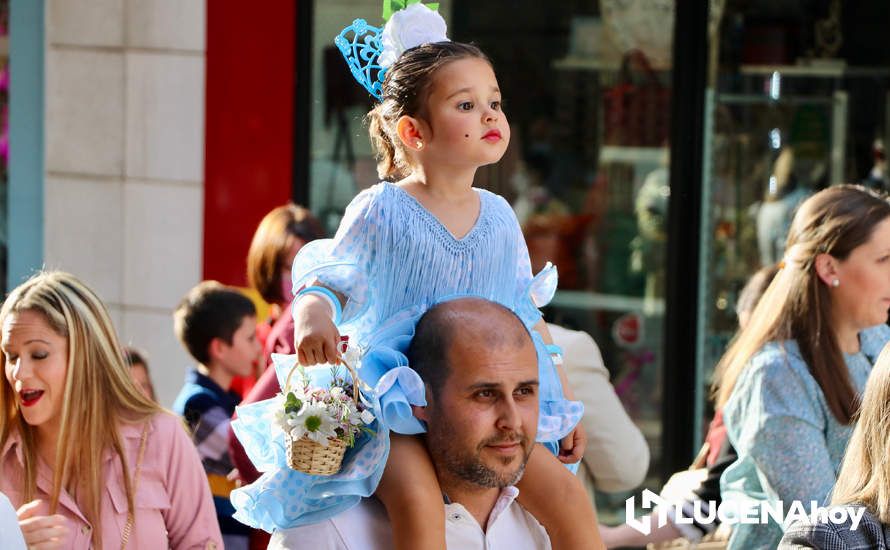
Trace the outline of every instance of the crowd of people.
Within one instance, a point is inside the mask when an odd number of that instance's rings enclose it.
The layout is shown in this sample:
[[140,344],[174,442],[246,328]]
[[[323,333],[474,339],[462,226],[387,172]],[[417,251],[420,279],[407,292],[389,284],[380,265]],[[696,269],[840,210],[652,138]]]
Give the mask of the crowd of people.
[[[834,505],[824,514],[786,524],[769,515],[765,523],[729,522],[728,548],[886,548],[890,531],[890,437],[890,352],[881,353],[890,337],[890,203],[885,196],[851,185],[834,185],[804,200],[793,217],[781,262],[755,274],[739,301],[739,331],[717,365],[713,390],[716,412],[703,455],[704,481],[683,501],[676,502],[665,526],[650,521],[650,533],[599,525],[591,492],[627,490],[640,485],[650,462],[646,443],[615,397],[596,345],[588,335],[545,323],[539,309],[549,302],[558,282],[552,265],[533,275],[523,233],[509,204],[499,195],[473,187],[477,168],[500,161],[511,134],[492,63],[477,46],[448,41],[440,16],[423,4],[411,4],[386,25],[413,25],[412,41],[378,53],[386,76],[353,71],[378,102],[367,117],[382,182],[357,194],[331,240],[308,211],[291,203],[269,212],[255,233],[247,259],[247,281],[271,307],[268,319],[258,319],[256,304],[237,289],[206,280],[187,293],[170,319],[175,333],[194,362],[170,412],[156,402],[145,353],[121,346],[105,306],[93,291],[71,274],[41,271],[11,291],[0,310],[0,352],[5,374],[0,395],[0,545],[4,548],[393,548],[580,549],[642,545],[680,538],[693,542],[715,535],[716,522],[679,518],[682,510],[733,503],[738,508],[796,502]],[[294,370],[341,363],[348,349],[357,349],[364,361],[350,384],[374,422],[372,436],[355,438],[339,475],[303,474],[283,464],[271,425],[284,364]],[[862,522],[832,523],[832,510]],[[350,48],[341,34],[337,42],[350,62]],[[307,406],[294,396],[294,411]]]

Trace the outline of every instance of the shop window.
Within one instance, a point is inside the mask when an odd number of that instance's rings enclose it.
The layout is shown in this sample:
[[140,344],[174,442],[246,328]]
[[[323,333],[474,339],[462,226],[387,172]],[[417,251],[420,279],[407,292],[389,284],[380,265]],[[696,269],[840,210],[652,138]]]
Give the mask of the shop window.
[[737,329],[736,306],[740,289],[756,270],[781,260],[790,222],[797,206],[809,195],[832,184],[857,183],[885,191],[890,190],[884,150],[890,136],[890,54],[883,44],[890,21],[890,5],[881,0],[850,3],[837,0],[812,0],[804,2],[727,2],[712,15],[710,46],[712,64],[706,104],[705,153],[705,230],[701,235],[706,264],[703,281],[704,331],[700,344],[704,370],[700,383],[703,397],[713,369]]

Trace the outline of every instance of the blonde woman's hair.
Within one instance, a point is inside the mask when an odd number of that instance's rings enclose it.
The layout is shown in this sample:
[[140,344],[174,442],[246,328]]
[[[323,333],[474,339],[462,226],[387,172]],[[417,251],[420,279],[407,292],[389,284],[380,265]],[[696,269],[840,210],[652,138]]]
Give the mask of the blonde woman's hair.
[[855,428],[849,442],[832,496],[832,504],[842,505],[851,504],[862,504],[884,524],[890,524],[890,346],[886,346],[881,353],[869,377]]
[[[101,496],[104,490],[103,453],[111,449],[121,463],[129,510],[134,510],[134,490],[128,463],[117,426],[122,423],[144,423],[162,409],[143,395],[132,380],[122,350],[105,306],[93,292],[71,274],[53,271],[38,273],[12,291],[0,310],[0,328],[10,315],[25,311],[37,312],[57,334],[67,339],[67,370],[53,473],[50,511],[55,514],[62,489],[77,490],[78,504],[89,523],[93,525],[92,540],[94,548],[102,548],[101,531]],[[24,501],[31,501],[35,496],[37,464],[36,430],[25,422],[15,401],[14,390],[7,381],[0,392],[0,449],[15,431],[21,436],[24,459],[22,478]],[[6,354],[0,354],[0,360],[5,370]]]
[[747,367],[752,356],[769,341],[795,340],[811,374],[819,385],[834,416],[841,424],[849,424],[858,406],[858,396],[850,380],[843,355],[838,343],[831,316],[831,291],[819,278],[815,269],[815,258],[821,254],[828,254],[843,262],[853,250],[868,241],[877,225],[890,217],[890,204],[884,196],[860,186],[838,185],[821,191],[804,201],[795,215],[789,232],[782,266],[753,311],[746,327],[740,331],[717,365],[713,389],[718,409],[725,406],[739,377]]

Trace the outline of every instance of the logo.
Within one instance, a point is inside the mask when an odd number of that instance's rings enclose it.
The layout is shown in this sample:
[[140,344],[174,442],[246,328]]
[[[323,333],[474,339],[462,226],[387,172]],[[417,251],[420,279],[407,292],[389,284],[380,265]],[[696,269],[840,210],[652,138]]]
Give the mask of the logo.
[[642,316],[636,312],[630,312],[620,317],[613,323],[612,330],[612,336],[615,342],[624,347],[629,348],[635,348],[642,342],[644,335],[644,325]]
[[[658,528],[664,527],[670,518],[676,524],[694,524],[705,525],[712,524],[717,520],[727,525],[744,524],[767,524],[771,521],[786,527],[797,520],[807,520],[811,523],[831,523],[842,525],[849,521],[851,531],[857,529],[865,511],[864,507],[851,508],[843,507],[824,508],[816,501],[810,501],[809,511],[801,501],[794,501],[786,508],[782,501],[767,502],[757,501],[738,502],[734,501],[723,501],[719,505],[713,501],[699,501],[687,502],[685,508],[683,502],[671,502],[646,488],[641,494],[641,509],[654,509],[657,517],[655,522]],[[633,495],[625,501],[626,513],[625,523],[645,536],[651,533],[653,524],[651,515],[644,515],[639,519],[635,518],[636,499]]]

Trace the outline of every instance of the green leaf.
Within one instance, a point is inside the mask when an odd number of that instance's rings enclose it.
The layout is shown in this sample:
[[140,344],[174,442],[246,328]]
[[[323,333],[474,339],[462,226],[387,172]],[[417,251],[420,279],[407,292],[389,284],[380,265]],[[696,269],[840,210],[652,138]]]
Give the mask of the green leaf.
[[298,413],[303,405],[301,401],[297,398],[293,392],[289,392],[286,397],[285,406],[285,413]]
[[[383,6],[382,17],[384,21],[388,21],[395,12],[406,8],[407,6],[415,4],[422,3],[422,0],[383,0]],[[431,9],[437,11],[439,6],[438,2],[434,3],[424,4]]]

